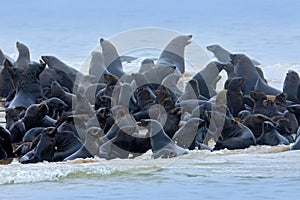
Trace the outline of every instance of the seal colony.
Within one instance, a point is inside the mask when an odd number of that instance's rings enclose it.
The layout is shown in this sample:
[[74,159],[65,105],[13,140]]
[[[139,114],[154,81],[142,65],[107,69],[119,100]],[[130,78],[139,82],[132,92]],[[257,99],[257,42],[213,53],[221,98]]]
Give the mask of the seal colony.
[[[214,54],[217,60],[209,63],[186,82],[183,90],[176,85],[185,72],[185,47],[191,43],[192,35],[179,35],[169,42],[156,62],[152,59],[148,58],[143,61],[137,73],[127,74],[123,69],[122,59],[130,62],[133,58],[120,56],[116,47],[109,41],[101,38],[99,43],[103,52],[92,51],[88,75],[83,74],[54,56],[43,55],[38,63],[30,59],[29,48],[20,42],[15,43],[19,54],[15,62],[0,51],[0,96],[5,99],[6,127],[0,126],[0,161],[17,158],[20,163],[34,163],[46,161],[52,162],[72,160],[78,158],[89,158],[98,157],[107,159],[122,158],[134,158],[152,150],[152,158],[169,158],[186,154],[191,150],[204,150],[217,151],[223,149],[244,149],[254,145],[290,145],[292,150],[300,150],[300,79],[298,73],[290,70],[286,75],[282,91],[272,88],[265,78],[258,62],[243,54],[233,54],[218,45],[211,45],[206,48]],[[227,72],[228,78],[222,91],[216,92],[216,84],[221,78],[219,74],[223,69]],[[210,145],[209,141],[214,141],[214,146]]]

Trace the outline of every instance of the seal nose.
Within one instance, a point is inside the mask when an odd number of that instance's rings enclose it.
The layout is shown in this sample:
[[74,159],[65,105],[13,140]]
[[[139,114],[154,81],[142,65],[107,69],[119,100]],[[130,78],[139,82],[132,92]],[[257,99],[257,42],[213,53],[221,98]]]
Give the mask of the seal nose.
[[190,35],[187,36],[190,38],[192,38],[194,36],[190,34]]
[[231,60],[231,62],[234,60],[235,56],[234,54],[230,54],[229,56]]
[[101,43],[105,40],[103,38],[100,38],[100,43]]

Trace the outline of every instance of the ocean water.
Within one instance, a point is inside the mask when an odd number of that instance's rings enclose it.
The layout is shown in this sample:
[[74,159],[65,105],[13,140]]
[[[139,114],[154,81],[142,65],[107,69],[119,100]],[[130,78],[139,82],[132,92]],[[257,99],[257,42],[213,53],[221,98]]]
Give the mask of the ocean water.
[[[156,57],[172,35],[180,33],[193,35],[193,43],[186,50],[189,71],[195,72],[213,57],[205,48],[209,44],[220,44],[232,52],[242,52],[261,62],[265,75],[272,86],[281,89],[286,72],[290,69],[300,72],[300,24],[299,1],[295,0],[282,1],[278,0],[265,0],[241,1],[237,0],[191,1],[139,1],[135,0],[121,1],[82,1],[60,0],[45,1],[31,0],[9,0],[1,1],[0,34],[0,49],[13,58],[17,57],[15,42],[20,41],[29,46],[32,60],[39,60],[41,55],[54,55],[79,70],[86,71],[88,56],[91,51],[98,48],[100,37],[113,40],[120,51],[124,47],[124,54],[140,57],[137,61],[124,65],[127,71],[135,70],[143,57]],[[185,199],[197,198],[228,199],[290,199],[299,196],[298,185],[300,178],[300,151],[288,151],[288,146],[271,147],[263,146],[237,151],[223,151],[217,152],[193,151],[188,155],[177,158],[152,160],[150,152],[135,159],[105,161],[97,158],[66,163],[44,163],[21,165],[15,159],[10,165],[0,165],[0,199],[120,199],[172,199],[176,198]],[[139,44],[129,49],[125,48],[132,44]],[[166,34],[155,36],[160,30]]]

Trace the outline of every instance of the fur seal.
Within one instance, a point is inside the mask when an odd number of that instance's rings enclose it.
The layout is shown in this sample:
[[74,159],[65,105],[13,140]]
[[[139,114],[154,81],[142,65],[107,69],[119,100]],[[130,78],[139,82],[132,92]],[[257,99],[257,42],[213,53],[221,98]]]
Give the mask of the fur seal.
[[172,65],[170,66],[166,66],[161,64],[157,64],[152,68],[150,69],[143,73],[143,74],[146,78],[148,83],[162,84],[163,79],[169,75],[175,72],[176,68],[177,67]]
[[107,40],[102,39],[104,38],[100,38],[100,44],[102,48],[102,52],[103,54],[105,66],[108,71],[112,74],[118,77],[119,79],[125,75],[120,57],[117,51],[115,46],[110,42]]
[[76,96],[73,94],[66,91],[58,82],[54,81],[51,85],[51,96],[54,97],[58,98],[64,102],[67,106],[65,109],[66,110],[71,110],[73,101],[74,102],[76,102]]
[[47,115],[53,119],[58,120],[61,116],[63,111],[65,111],[68,106],[65,102],[58,98],[54,97],[52,97],[42,102],[45,103],[48,107],[48,113]]
[[251,92],[249,91],[260,90],[266,94],[271,95],[276,95],[281,93],[281,91],[271,87],[264,82],[257,71],[255,67],[251,61],[246,55],[242,54],[230,54],[231,62],[234,66],[234,72],[236,76],[244,78],[245,80],[242,86],[242,91],[244,95],[247,95]]
[[142,125],[148,129],[150,133],[151,148],[153,153],[152,157],[155,159],[160,158],[169,158],[178,156],[186,154],[188,154],[188,152],[182,148],[176,145],[166,134],[163,130],[163,128],[161,124],[156,120],[150,119],[146,119],[141,121]]
[[154,67],[154,63],[153,59],[147,58],[143,60],[139,69],[138,73],[143,73],[153,68]]
[[99,156],[107,159],[120,158],[128,158],[129,153],[133,153],[134,157],[146,152],[148,149],[142,148],[147,141],[146,137],[144,142],[141,141],[137,144],[136,140],[139,134],[138,132],[139,130],[136,122],[133,117],[129,113],[127,108],[119,105],[112,108],[112,113],[116,122],[111,128],[106,135],[106,138],[110,141],[108,141],[100,147],[100,151]]
[[39,78],[39,74],[43,71],[45,67],[45,63],[40,63],[42,64],[29,64],[29,65],[24,75],[25,76],[20,80],[16,89],[16,93],[13,99],[9,105],[9,108],[23,107],[26,108],[32,104],[37,103],[38,99],[42,98],[42,91],[41,84]]
[[[207,46],[207,50],[211,51],[220,62],[227,63],[231,61],[230,56],[231,53],[230,52],[219,45],[215,44],[216,45],[211,45]],[[254,65],[261,65],[260,63],[252,59],[251,60]]]
[[250,94],[251,97],[254,101],[253,114],[261,114],[265,115],[269,117],[273,117],[280,114],[278,110],[278,109],[273,101],[268,99],[267,95],[264,94],[266,93],[259,91],[251,91]]
[[100,146],[99,151],[99,157],[101,158],[105,158],[107,160],[116,159],[114,158],[127,159],[129,156],[129,152],[120,148],[116,145],[113,143],[117,140],[116,137],[112,139],[107,141],[102,145]]
[[14,143],[22,141],[22,139],[25,133],[26,132],[24,123],[22,119],[21,120],[17,110],[12,108],[7,108],[5,111],[6,127],[10,132],[12,139],[12,143]]
[[10,66],[9,62],[6,58],[3,63],[4,65],[2,68],[0,64],[0,97],[5,98],[10,94],[13,89],[14,91],[14,86],[15,86],[8,69]]
[[66,158],[71,155],[79,149],[81,148],[82,144],[80,139],[72,132],[66,131],[62,131],[64,132],[57,132],[55,135],[55,145],[56,149],[53,157],[53,161],[62,161]]
[[132,155],[132,157],[136,157],[146,152],[151,148],[150,141],[148,137],[145,137],[136,131],[134,127],[127,126],[123,126],[117,131],[116,136],[104,144],[100,147],[100,157],[103,157],[107,159],[122,158],[127,158]]
[[106,134],[111,127],[112,127],[115,122],[114,118],[111,114],[110,112],[110,108],[108,107],[100,107],[96,112],[96,117],[100,127],[104,132]]
[[216,91],[215,85],[218,78],[220,72],[224,69],[225,65],[225,64],[220,63],[216,62],[210,62],[206,67],[196,74],[194,75],[192,79],[194,79],[198,81],[198,87],[201,95],[208,99],[209,99],[217,94]]
[[275,124],[272,119],[264,115],[260,114],[252,114],[254,115],[249,115],[249,116],[245,118],[243,124],[249,128],[253,133],[256,138],[259,138],[261,136],[262,128],[263,123],[266,121],[270,122]]
[[296,139],[295,143],[291,146],[291,150],[300,150],[300,137],[296,138]]
[[281,144],[288,145],[289,143],[289,142],[286,138],[279,134],[277,130],[275,128],[274,124],[270,122],[267,121],[263,123],[261,136],[257,139],[257,144],[262,145],[268,145],[275,146]]
[[33,104],[28,107],[25,113],[24,119],[23,120],[25,125],[25,129],[28,130],[35,127],[55,127],[56,120],[53,119],[48,116],[47,115],[49,109],[47,105],[43,103],[41,104]]
[[276,129],[279,133],[281,135],[286,138],[289,142],[289,143],[293,143],[294,141],[292,134],[293,134],[292,131],[292,125],[290,121],[286,117],[282,116],[277,119],[275,121],[273,117],[273,119],[276,123],[275,129],[276,127]]
[[162,64],[168,66],[176,66],[176,68],[182,75],[185,71],[185,66],[184,55],[185,47],[191,43],[192,35],[180,35],[171,40],[168,44],[164,49],[160,55],[159,60],[158,58],[157,64]]
[[0,160],[4,160],[8,158],[14,157],[13,150],[12,146],[11,141],[12,140],[10,132],[6,129],[4,127],[0,126]]
[[120,86],[120,91],[119,96],[114,97],[116,95],[113,95],[113,99],[114,98],[118,99],[117,102],[118,105],[123,105],[121,106],[129,107],[131,99],[131,95],[132,96],[134,92],[133,89],[130,84],[126,83],[125,83]]
[[286,110],[283,114],[286,119],[288,119],[291,124],[291,128],[292,128],[291,130],[292,134],[296,134],[299,126],[296,116],[288,110]]
[[24,156],[19,159],[19,162],[23,164],[34,163],[45,161],[52,162],[53,160],[54,155],[55,151],[55,133],[54,128],[46,128],[41,134],[41,136],[37,145],[34,149],[25,154]]
[[22,140],[21,146],[20,144],[14,151],[14,154],[18,156],[22,156],[24,155],[33,149],[34,149],[37,144],[38,141],[41,133],[47,128],[44,127],[36,127],[31,129],[26,132]]
[[6,59],[4,62],[4,69],[5,67],[8,71],[13,84],[13,88],[16,89],[20,80],[21,80],[24,75],[26,70],[24,69],[18,68],[13,66],[13,65],[10,61]]
[[237,118],[240,120],[238,121],[243,123],[246,118],[251,115],[251,112],[247,110],[243,110],[239,112]]
[[236,77],[237,78],[232,78],[228,86],[227,92],[226,95],[226,104],[228,107],[231,113],[234,117],[237,117],[238,113],[243,110],[245,109],[244,103],[243,100],[243,94],[241,91],[241,87],[244,81],[244,78]]
[[86,134],[84,143],[81,147],[80,149],[79,149],[71,155],[64,159],[64,161],[71,160],[73,160],[77,158],[93,158],[94,156],[99,155],[99,150],[100,146],[106,142],[102,137],[104,136],[104,133],[100,128],[92,127],[88,129]]
[[92,51],[91,54],[91,59],[89,65],[89,75],[92,75],[98,78],[99,78],[99,83],[103,83],[104,81],[103,73],[110,73],[106,70],[108,69],[105,67],[103,54],[97,51]]
[[84,75],[80,73],[80,72],[73,68],[74,67],[69,66],[62,61],[56,57],[54,56],[41,56],[42,60],[46,63],[49,68],[52,69],[56,70],[56,71],[64,73],[68,79],[74,83],[75,83],[76,79],[81,77]]
[[219,121],[223,121],[224,122],[223,127],[217,127],[218,129],[222,129],[219,137],[214,148],[214,150],[218,150],[227,148],[231,150],[236,149],[244,149],[249,147],[252,145],[256,145],[256,141],[254,136],[252,132],[249,128],[242,124],[238,122],[232,118],[225,116],[225,115],[215,111],[208,112],[212,117],[215,122]]
[[85,140],[86,126],[83,118],[80,116],[70,115],[72,116],[65,116],[61,118],[56,122],[57,132],[71,132],[83,141]]
[[184,89],[184,93],[180,96],[178,100],[181,101],[192,99],[198,99],[200,96],[200,92],[198,86],[198,81],[194,79],[189,80],[186,84]]
[[274,99],[274,103],[279,112],[283,112],[282,113],[286,111],[287,109],[287,101],[286,101],[288,96],[287,95],[286,93],[283,93],[276,95]]
[[286,93],[287,95],[287,100],[294,101],[292,102],[298,103],[298,99],[297,95],[298,91],[298,86],[300,82],[300,79],[298,73],[292,70],[289,70],[286,75],[284,82],[283,89],[283,93]]
[[299,125],[300,123],[300,104],[294,104],[296,105],[291,105],[287,107],[288,111],[289,111],[294,114],[297,119]]
[[300,136],[299,138],[300,134],[300,128],[298,128],[296,136],[295,143],[291,146],[291,150],[300,150],[300,138],[299,140]]
[[16,46],[19,54],[17,59],[15,63],[15,67],[19,68],[26,69],[30,63],[30,53],[28,47],[24,44],[20,42],[16,42]]
[[196,148],[196,147],[200,150],[205,149],[209,150],[211,149],[207,146],[203,144],[201,144],[203,141],[197,143],[197,139],[195,138],[199,137],[198,135],[202,133],[199,133],[199,131],[202,126],[205,126],[205,121],[201,119],[197,118],[191,118],[175,133],[172,139],[175,143],[177,145],[182,148],[192,150]]
[[264,92],[268,95],[277,95],[283,92],[281,92],[281,91],[269,86],[270,85],[268,85],[260,78],[258,78],[256,83],[254,87],[254,90],[259,90]]
[[177,84],[179,80],[181,77],[182,76],[178,73],[173,73],[169,75],[163,79],[162,84],[164,86],[174,92],[177,97],[181,96],[183,93],[177,86]]

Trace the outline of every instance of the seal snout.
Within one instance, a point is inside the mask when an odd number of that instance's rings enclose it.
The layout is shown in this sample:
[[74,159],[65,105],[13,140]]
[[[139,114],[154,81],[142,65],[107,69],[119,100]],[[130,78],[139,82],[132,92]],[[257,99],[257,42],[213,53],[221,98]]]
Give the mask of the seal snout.
[[213,51],[213,45],[210,45],[206,47],[208,49],[206,50]]
[[100,38],[100,43],[104,42],[105,40],[102,38]]
[[192,40],[193,35],[187,35],[188,41],[187,41],[189,45],[191,42],[191,38]]

